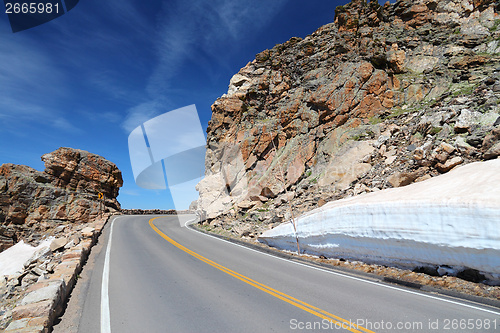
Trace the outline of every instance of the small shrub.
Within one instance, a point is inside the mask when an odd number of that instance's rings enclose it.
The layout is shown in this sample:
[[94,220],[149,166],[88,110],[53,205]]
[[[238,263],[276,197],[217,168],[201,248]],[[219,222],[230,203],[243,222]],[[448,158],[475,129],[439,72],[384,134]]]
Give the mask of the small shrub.
[[465,86],[458,90],[454,92],[453,91],[452,97],[462,96],[466,95],[470,95],[474,90],[476,88],[472,85],[467,85],[469,86]]
[[493,25],[490,29],[489,27],[490,32],[498,31],[497,30],[500,24],[500,19],[496,19],[498,20],[495,20]]
[[381,123],[383,121],[379,116],[376,116],[369,118],[369,122],[371,125],[375,125]]
[[363,135],[359,134],[358,134],[354,136],[353,135],[352,140],[356,141],[360,141],[363,137]]
[[314,178],[309,181],[310,184],[316,184],[318,182],[319,176],[318,176]]
[[408,110],[403,109],[400,107],[396,107],[391,110],[391,114],[387,116],[387,119],[389,119],[397,117],[408,112]]
[[435,135],[441,132],[442,128],[443,127],[433,127],[430,131],[429,133],[432,135]]

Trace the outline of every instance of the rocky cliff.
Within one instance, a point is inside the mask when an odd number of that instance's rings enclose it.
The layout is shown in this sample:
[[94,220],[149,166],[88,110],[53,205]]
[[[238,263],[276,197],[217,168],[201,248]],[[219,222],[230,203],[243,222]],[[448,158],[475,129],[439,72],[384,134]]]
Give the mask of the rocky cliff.
[[[207,132],[206,178],[197,186],[200,193],[198,208],[207,218],[206,224],[240,236],[257,236],[261,231],[288,219],[291,213],[299,214],[336,199],[387,188],[403,186],[447,172],[459,165],[475,161],[495,158],[500,155],[500,4],[491,0],[403,0],[381,6],[375,1],[355,0],[336,9],[334,22],[324,26],[305,38],[295,38],[260,53],[231,79],[228,91],[212,105],[212,116]],[[241,170],[234,170],[240,164]]]
[[[116,165],[97,155],[81,150],[69,148],[60,148],[54,152],[41,156],[45,164],[45,170],[41,172],[27,166],[8,164],[0,165],[0,252],[21,240],[35,243],[48,233],[61,225],[78,222],[87,222],[101,213],[119,210],[120,206],[116,199],[119,189],[123,183],[121,173]],[[103,194],[103,201],[98,198],[99,192]]]

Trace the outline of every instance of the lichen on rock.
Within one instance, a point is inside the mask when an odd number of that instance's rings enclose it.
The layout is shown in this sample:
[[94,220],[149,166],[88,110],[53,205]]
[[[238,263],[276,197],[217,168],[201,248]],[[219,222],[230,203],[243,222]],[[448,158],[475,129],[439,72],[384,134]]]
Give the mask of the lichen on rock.
[[[336,9],[334,21],[320,28],[305,38],[295,38],[260,53],[231,79],[227,93],[215,101],[207,131],[206,176],[210,178],[220,171],[220,159],[227,145],[239,145],[248,187],[247,196],[226,197],[223,205],[213,196],[217,194],[205,185],[197,208],[213,212],[205,223],[231,234],[258,236],[261,232],[286,220],[290,201],[296,216],[329,201],[367,192],[407,185],[447,172],[458,166],[480,160],[496,158],[500,153],[497,132],[500,122],[500,37],[498,3],[492,0],[421,0],[415,1],[401,0],[381,6],[375,1],[356,0]],[[265,187],[274,193],[273,199],[260,195]]]

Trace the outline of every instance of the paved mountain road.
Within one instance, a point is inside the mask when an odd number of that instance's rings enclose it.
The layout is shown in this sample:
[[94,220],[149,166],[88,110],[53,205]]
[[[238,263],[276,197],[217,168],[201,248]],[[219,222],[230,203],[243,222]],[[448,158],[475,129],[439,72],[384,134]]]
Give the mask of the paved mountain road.
[[[305,331],[316,327],[317,331],[390,332],[500,332],[500,311],[489,307],[383,284],[291,262],[220,240],[180,226],[176,216],[163,216],[151,220],[153,216],[120,216],[108,224],[84,271],[60,324],[55,327],[54,333],[63,332],[120,332],[272,332]],[[192,218],[192,215],[179,216],[183,223]]]

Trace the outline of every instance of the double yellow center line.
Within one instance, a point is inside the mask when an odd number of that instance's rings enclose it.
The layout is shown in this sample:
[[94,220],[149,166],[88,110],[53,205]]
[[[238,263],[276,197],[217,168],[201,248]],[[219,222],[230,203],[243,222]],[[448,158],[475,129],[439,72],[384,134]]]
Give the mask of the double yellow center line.
[[162,217],[156,217],[149,220],[149,224],[153,230],[170,243],[181,250],[195,257],[211,266],[220,270],[227,274],[232,276],[243,282],[244,282],[275,297],[281,300],[299,308],[318,317],[329,321],[334,325],[348,330],[352,332],[356,332],[375,333],[369,330],[337,316],[295,298],[245,276],[202,256],[180,244],[169,237],[157,228],[153,223],[154,220]]

